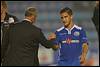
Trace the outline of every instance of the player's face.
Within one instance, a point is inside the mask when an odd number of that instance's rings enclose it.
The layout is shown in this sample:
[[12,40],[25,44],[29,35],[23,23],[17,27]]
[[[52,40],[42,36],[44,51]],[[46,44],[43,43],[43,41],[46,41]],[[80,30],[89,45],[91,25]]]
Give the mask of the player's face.
[[72,16],[71,16],[66,12],[60,14],[61,18],[61,20],[64,24],[64,26],[68,27],[70,24],[72,20]]

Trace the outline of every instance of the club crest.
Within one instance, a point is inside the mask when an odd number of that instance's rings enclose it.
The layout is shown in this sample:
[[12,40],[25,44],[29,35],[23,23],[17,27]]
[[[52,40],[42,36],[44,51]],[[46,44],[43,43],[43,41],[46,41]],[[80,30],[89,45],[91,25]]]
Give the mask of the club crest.
[[74,34],[74,36],[79,36],[81,34],[77,31],[75,31]]

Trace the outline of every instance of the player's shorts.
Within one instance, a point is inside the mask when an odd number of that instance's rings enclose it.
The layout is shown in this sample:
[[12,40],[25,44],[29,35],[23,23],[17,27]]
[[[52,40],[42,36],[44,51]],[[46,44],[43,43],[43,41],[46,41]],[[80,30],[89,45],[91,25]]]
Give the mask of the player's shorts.
[[64,61],[66,60],[62,60],[58,61],[58,66],[80,66],[80,60],[78,59],[70,59],[68,60]]

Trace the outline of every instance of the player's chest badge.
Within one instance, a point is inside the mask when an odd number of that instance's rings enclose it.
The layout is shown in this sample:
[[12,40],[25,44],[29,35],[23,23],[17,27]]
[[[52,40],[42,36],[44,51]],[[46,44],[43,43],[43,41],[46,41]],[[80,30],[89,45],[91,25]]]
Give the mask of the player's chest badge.
[[74,34],[74,36],[79,36],[81,34],[77,31],[75,31]]

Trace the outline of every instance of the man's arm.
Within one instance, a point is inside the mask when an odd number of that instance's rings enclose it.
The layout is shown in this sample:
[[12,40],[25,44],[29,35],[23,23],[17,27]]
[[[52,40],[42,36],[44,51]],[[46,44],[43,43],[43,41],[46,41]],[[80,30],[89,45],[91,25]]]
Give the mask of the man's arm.
[[88,50],[88,44],[87,43],[83,43],[82,50],[82,54],[80,58],[80,62],[81,64],[85,63],[86,59],[86,57]]
[[48,41],[46,38],[41,30],[40,29],[39,39],[38,39],[41,44],[42,45],[47,48],[52,48],[53,50],[57,50],[58,48],[58,46],[56,45],[54,45],[53,40],[55,37],[55,35],[51,35],[49,36],[51,39],[48,38]]
[[[51,33],[48,37],[48,40],[52,40],[50,41],[54,42],[56,38],[56,34],[55,33]],[[54,44],[52,48],[53,50],[57,50],[59,47],[59,45],[58,44]]]

